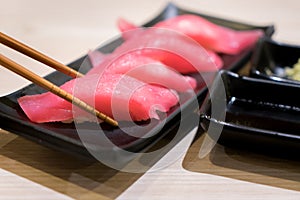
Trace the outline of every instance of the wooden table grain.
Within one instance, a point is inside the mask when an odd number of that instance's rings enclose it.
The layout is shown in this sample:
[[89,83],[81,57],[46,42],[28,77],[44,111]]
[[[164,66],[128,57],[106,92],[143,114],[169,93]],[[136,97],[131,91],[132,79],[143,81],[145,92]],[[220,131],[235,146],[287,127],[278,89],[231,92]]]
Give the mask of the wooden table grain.
[[[77,158],[43,146],[1,129],[0,130],[0,199],[130,199],[265,199],[300,199],[300,166],[299,161],[273,157],[250,152],[233,149],[217,145],[207,157],[200,159],[198,155],[201,144],[201,135],[192,143],[196,131],[191,132],[158,163],[169,157],[179,156],[176,162],[159,170],[143,173],[128,173],[112,169],[98,162]],[[18,39],[64,63],[68,63],[93,49],[114,36],[118,35],[116,24],[117,17],[125,17],[138,24],[142,24],[156,15],[164,8],[168,1],[164,0],[143,1],[135,0],[120,1],[114,0],[109,1],[99,0],[76,1],[66,0],[41,1],[35,0],[12,0],[8,1],[0,0],[2,7],[0,15],[0,27],[3,32]],[[200,1],[192,0],[183,2],[178,0],[173,2],[185,8],[219,17],[257,25],[265,25],[274,24],[276,30],[273,38],[279,41],[295,44],[300,44],[300,4],[298,0],[287,0],[245,1],[223,0]],[[25,86],[28,82],[0,67],[0,95],[5,95]],[[5,47],[0,46],[1,53],[10,57],[39,74],[43,76],[53,71],[53,70],[29,59]]]

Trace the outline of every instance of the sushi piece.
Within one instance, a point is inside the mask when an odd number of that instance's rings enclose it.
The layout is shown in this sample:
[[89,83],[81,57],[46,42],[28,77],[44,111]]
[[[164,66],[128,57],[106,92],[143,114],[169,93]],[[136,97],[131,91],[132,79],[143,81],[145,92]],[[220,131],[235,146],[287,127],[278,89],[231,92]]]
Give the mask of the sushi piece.
[[187,92],[196,88],[197,84],[196,80],[189,76],[184,76],[173,70],[167,66],[160,62],[151,58],[132,52],[127,53],[116,58],[113,56],[105,55],[98,51],[93,51],[88,54],[93,67],[87,74],[125,74],[132,77],[140,80],[147,83],[160,85],[168,88],[173,89],[179,92]]
[[[122,18],[119,18],[118,23],[119,30],[122,32],[122,36],[124,39],[128,39],[131,37],[135,37],[133,36],[138,34],[138,33],[143,31],[143,29],[141,29],[135,25],[129,22]],[[211,50],[206,49],[206,51],[212,61],[217,67],[218,68],[222,68],[223,64],[223,60],[221,59],[219,55]]]
[[[260,30],[247,30],[239,31],[217,25],[209,21],[202,17],[196,15],[188,14],[180,15],[157,23],[152,27],[159,28],[164,28],[180,32],[190,37],[206,48],[219,53],[232,54],[237,54],[249,47],[254,45],[258,39],[264,33]],[[119,19],[118,24],[119,29],[123,32],[137,28],[133,23],[129,22],[124,19]]]
[[[147,84],[129,76],[116,74],[111,74],[99,77],[98,75],[87,75],[82,78],[77,78],[67,82],[60,87],[94,107],[101,112],[119,121],[125,120],[130,121],[141,121],[151,118],[160,119],[156,111],[166,112],[178,103],[178,97],[176,93],[166,88],[154,85]],[[65,100],[47,91],[46,93],[21,97],[18,100],[20,106],[31,121],[39,123],[65,121],[77,120],[82,121],[82,120],[95,121],[95,117],[88,113],[76,107],[73,108],[73,105]]]
[[126,33],[128,37],[126,37],[125,42],[120,45],[112,54],[116,56],[124,54],[130,52],[134,52],[141,55],[157,60],[172,68],[178,72],[183,74],[199,72],[212,72],[216,71],[222,67],[222,65],[216,65],[213,60],[205,49],[195,41],[181,33],[164,29],[151,28],[147,29],[135,29]]

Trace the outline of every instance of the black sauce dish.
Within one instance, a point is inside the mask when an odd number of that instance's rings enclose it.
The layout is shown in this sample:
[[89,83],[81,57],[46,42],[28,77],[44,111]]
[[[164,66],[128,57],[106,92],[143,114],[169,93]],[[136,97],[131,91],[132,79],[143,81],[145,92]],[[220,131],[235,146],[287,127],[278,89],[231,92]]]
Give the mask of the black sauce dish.
[[252,78],[254,77],[241,76],[235,73],[227,71],[220,71],[214,82],[210,92],[213,96],[214,100],[220,105],[225,105],[218,108],[219,113],[212,116],[212,99],[208,94],[200,110],[201,114],[201,125],[206,132],[210,128],[221,131],[220,134],[212,131],[208,135],[222,145],[231,147],[248,149],[264,153],[293,158],[299,158],[300,144],[300,95],[300,84],[291,84],[283,82],[276,82],[271,80]]
[[292,69],[293,65],[297,63],[300,58],[300,45],[291,44],[278,42],[270,38],[263,37],[258,42],[251,59],[251,65],[250,76],[258,78],[268,79],[270,80],[289,83],[294,84],[300,84],[299,80],[294,80],[287,76],[286,69]]

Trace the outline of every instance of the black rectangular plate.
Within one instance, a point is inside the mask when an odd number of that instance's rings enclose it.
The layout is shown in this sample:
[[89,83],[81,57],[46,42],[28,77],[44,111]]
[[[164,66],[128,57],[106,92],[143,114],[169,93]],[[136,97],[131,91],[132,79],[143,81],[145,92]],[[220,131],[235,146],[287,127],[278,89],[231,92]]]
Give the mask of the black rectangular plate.
[[[37,142],[43,145],[49,146],[59,150],[79,156],[90,157],[90,154],[82,143],[79,138],[74,124],[52,123],[37,124],[29,121],[17,103],[18,98],[25,95],[35,94],[44,92],[45,91],[35,85],[31,85],[11,94],[0,98],[0,119],[1,123],[0,127],[4,129],[25,137],[29,139]],[[153,135],[147,138],[138,138],[127,135],[122,130],[104,125],[105,135],[116,145],[123,149],[134,152],[140,152],[144,151],[159,141],[163,137],[173,131],[178,129],[180,122],[180,109],[191,110],[191,116],[195,107],[187,100],[181,109],[178,106],[168,113],[167,122],[165,126],[161,127],[160,122],[139,134],[144,135]],[[156,17],[144,26],[150,26],[162,20],[181,14],[190,13],[200,15],[220,25],[242,30],[249,29],[262,29],[266,36],[272,36],[275,27],[271,26],[259,27],[207,16],[196,13],[179,8],[173,4],[168,4],[166,8]],[[224,61],[226,69],[236,70],[249,60],[252,50],[250,49],[234,56],[221,55]],[[90,69],[90,64],[85,55],[68,65],[75,70],[81,69],[83,73]],[[45,77],[50,81],[59,85],[69,80],[67,76],[58,72],[55,72]],[[114,50],[117,46],[121,44],[122,39],[118,38],[102,46],[98,50],[104,53],[108,53]],[[199,102],[201,103],[207,90],[206,86],[200,83],[196,92]],[[92,124],[86,124],[91,129],[87,131],[91,134],[98,134],[96,126],[94,131]],[[198,124],[191,124],[190,128],[181,133],[183,136]],[[92,145],[89,148],[96,151],[102,149]],[[117,154],[119,153],[117,149],[109,149]],[[128,129],[133,128],[129,126]]]
[[300,82],[295,80],[289,79],[285,76],[284,72],[284,68],[288,66],[291,67],[297,62],[300,57],[300,46],[291,44],[277,42],[269,38],[261,38],[259,41],[251,59],[251,76],[259,78],[267,79],[275,81],[284,82],[294,84],[300,84]]
[[[226,71],[221,71],[219,76],[224,84],[223,88],[221,84],[215,84],[212,94],[220,94],[225,87],[226,101],[226,106],[220,112],[226,112],[225,120],[217,117],[211,118],[211,99],[207,97],[201,108],[202,116],[201,126],[207,131],[210,123],[216,126],[223,126],[221,134],[218,143],[228,146],[245,147],[262,152],[279,154],[284,155],[291,155],[299,157],[300,143],[300,96],[298,95],[300,91],[300,85],[293,85],[286,83],[274,82],[274,81],[243,76],[240,76],[235,73]],[[221,101],[221,97],[217,100]],[[218,81],[215,78],[215,83]]]

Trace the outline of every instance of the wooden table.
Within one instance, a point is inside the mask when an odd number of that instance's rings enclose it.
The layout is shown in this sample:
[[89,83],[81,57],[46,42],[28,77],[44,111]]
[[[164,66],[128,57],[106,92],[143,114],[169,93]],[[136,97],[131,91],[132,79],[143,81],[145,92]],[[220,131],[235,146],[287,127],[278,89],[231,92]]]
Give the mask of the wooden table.
[[[202,139],[201,135],[192,143],[196,130],[192,131],[158,163],[158,165],[167,159],[177,156],[176,162],[162,169],[141,174],[123,172],[106,167],[100,163],[79,159],[45,147],[0,129],[0,199],[149,199],[296,199],[300,199],[300,165],[298,161],[267,156],[217,145],[210,154],[203,159],[198,158],[198,154]],[[0,20],[1,31],[18,39],[62,62],[67,63],[79,57],[117,34],[116,21],[118,17],[123,16],[138,24],[142,24],[156,15],[166,4],[167,0],[140,1],[136,0],[118,1],[91,0],[78,2],[65,0],[44,2],[35,0],[20,1],[22,0],[1,1],[2,8]],[[257,25],[264,25],[275,24],[276,31],[273,38],[279,41],[300,44],[300,26],[299,17],[300,3],[296,0],[238,1],[229,0],[217,1],[201,1],[191,0],[186,2],[174,1],[177,5],[200,12],[220,17]],[[4,95],[23,87],[30,83],[0,67],[0,95]],[[53,70],[28,59],[2,46],[1,53],[10,57],[41,75],[45,75]]]

